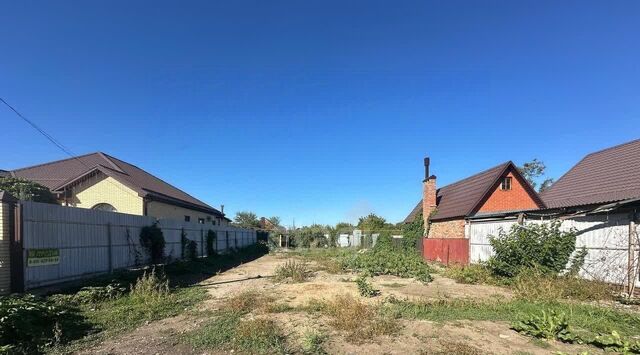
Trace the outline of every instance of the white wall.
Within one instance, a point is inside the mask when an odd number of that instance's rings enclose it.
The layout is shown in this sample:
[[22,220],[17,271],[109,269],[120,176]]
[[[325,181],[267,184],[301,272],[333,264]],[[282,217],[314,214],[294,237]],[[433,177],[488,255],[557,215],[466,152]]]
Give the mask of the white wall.
[[[605,281],[618,284],[626,283],[627,275],[629,219],[629,213],[614,213],[607,215],[595,215],[580,217],[573,217],[562,222],[561,229],[567,231],[573,228],[577,229],[576,250],[585,247],[588,251],[583,268],[580,273],[583,278]],[[489,243],[489,237],[498,234],[500,227],[507,231],[516,223],[516,219],[511,220],[487,221],[471,221],[469,226],[470,250],[470,261],[474,263],[485,262],[493,254],[493,250]],[[540,220],[527,219],[524,223],[544,223]],[[638,260],[640,256],[636,250],[634,260]],[[640,281],[636,279],[636,284],[640,285]]]

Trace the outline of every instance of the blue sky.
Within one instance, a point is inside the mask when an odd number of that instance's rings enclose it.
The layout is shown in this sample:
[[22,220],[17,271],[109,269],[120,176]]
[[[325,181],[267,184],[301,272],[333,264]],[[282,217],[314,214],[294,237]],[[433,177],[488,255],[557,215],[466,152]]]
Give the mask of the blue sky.
[[[286,224],[335,223],[374,211],[393,222],[403,219],[421,196],[422,158],[429,155],[440,186],[511,159],[519,164],[536,157],[547,164],[549,177],[558,178],[586,153],[640,137],[640,1],[370,1],[179,1],[3,2],[0,14],[0,95],[77,154],[103,151],[139,166],[215,206],[225,204],[228,213],[249,209],[262,216],[279,215]],[[10,169],[67,157],[8,110],[0,106],[0,142],[11,149],[2,151],[0,168]]]

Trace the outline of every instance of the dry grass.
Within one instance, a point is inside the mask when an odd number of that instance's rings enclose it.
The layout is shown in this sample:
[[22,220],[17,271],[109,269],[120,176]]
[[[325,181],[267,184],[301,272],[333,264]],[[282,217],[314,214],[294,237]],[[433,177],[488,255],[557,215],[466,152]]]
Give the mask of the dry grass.
[[297,283],[306,281],[311,275],[311,271],[308,266],[306,262],[300,261],[294,259],[292,260],[288,260],[282,265],[276,268],[274,275],[274,279],[280,282],[285,281]]
[[382,315],[380,311],[380,306],[374,306],[363,302],[349,295],[339,295],[330,301],[319,304],[315,303],[309,306],[332,317],[328,324],[337,330],[347,332],[349,336],[349,340],[356,343],[368,340],[375,336],[382,335],[389,335],[397,333],[400,327],[397,321],[390,317]]
[[274,304],[274,298],[260,294],[256,291],[246,291],[229,298],[225,303],[223,308],[229,311],[244,314],[257,310],[261,310],[268,311]]
[[459,355],[481,355],[485,354],[485,352],[475,347],[461,342],[457,342],[444,340],[440,340],[440,350],[430,353],[436,355],[454,354]]
[[552,301],[562,299],[567,299],[581,301],[590,301],[609,300],[613,299],[614,295],[611,285],[601,282],[588,280],[572,277],[556,277],[539,274],[534,272],[523,274],[515,278],[512,286],[516,295],[521,298],[537,301]]

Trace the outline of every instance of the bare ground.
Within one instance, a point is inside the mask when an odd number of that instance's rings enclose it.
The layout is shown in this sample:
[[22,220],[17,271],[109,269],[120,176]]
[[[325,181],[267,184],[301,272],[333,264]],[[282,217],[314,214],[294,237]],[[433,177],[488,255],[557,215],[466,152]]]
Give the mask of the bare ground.
[[[509,329],[509,325],[501,322],[475,321],[461,321],[442,323],[414,320],[402,320],[401,330],[395,336],[382,336],[364,343],[355,341],[344,334],[334,331],[323,317],[303,312],[285,312],[256,315],[274,320],[283,328],[293,348],[298,348],[303,334],[309,330],[321,331],[329,336],[323,348],[330,354],[455,354],[550,354],[560,351],[570,354],[576,354],[588,349],[590,353],[597,353],[596,349],[560,343],[534,341]],[[338,295],[348,294],[359,298],[353,274],[331,274],[317,270],[308,282],[294,284],[276,283],[270,277],[278,266],[287,260],[281,256],[267,255],[258,259],[205,280],[199,285],[206,288],[210,296],[195,312],[187,312],[179,316],[144,325],[129,333],[105,340],[80,353],[103,354],[203,354],[202,350],[194,349],[180,341],[181,334],[196,328],[206,319],[207,311],[217,310],[229,297],[248,290],[253,290],[294,307],[306,305],[312,298],[329,300]],[[459,284],[445,277],[434,275],[434,281],[426,285],[414,280],[390,276],[379,276],[372,279],[372,284],[381,291],[383,296],[393,295],[399,298],[420,299],[465,298],[480,299],[499,298],[503,299],[512,297],[508,290],[499,287]],[[218,352],[208,351],[212,355]]]

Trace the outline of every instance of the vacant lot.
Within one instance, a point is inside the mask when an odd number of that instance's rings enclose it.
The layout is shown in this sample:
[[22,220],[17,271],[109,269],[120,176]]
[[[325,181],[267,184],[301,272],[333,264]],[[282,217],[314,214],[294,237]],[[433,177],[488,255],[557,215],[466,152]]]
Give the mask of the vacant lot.
[[629,337],[640,334],[640,319],[633,309],[615,310],[611,307],[577,303],[563,303],[523,300],[504,287],[460,284],[439,274],[432,274],[433,281],[425,283],[408,278],[386,275],[371,277],[357,284],[358,274],[346,272],[331,258],[318,253],[278,253],[265,256],[202,281],[198,287],[206,289],[208,297],[197,306],[177,316],[142,325],[133,331],[110,338],[82,351],[86,353],[198,353],[227,353],[231,351],[242,353],[352,353],[397,354],[412,353],[435,354],[549,354],[559,352],[574,354],[585,352],[600,353],[600,349],[593,346],[538,340],[510,330],[510,324],[524,315],[549,310],[568,311],[574,324],[589,331],[607,333],[614,329]]

